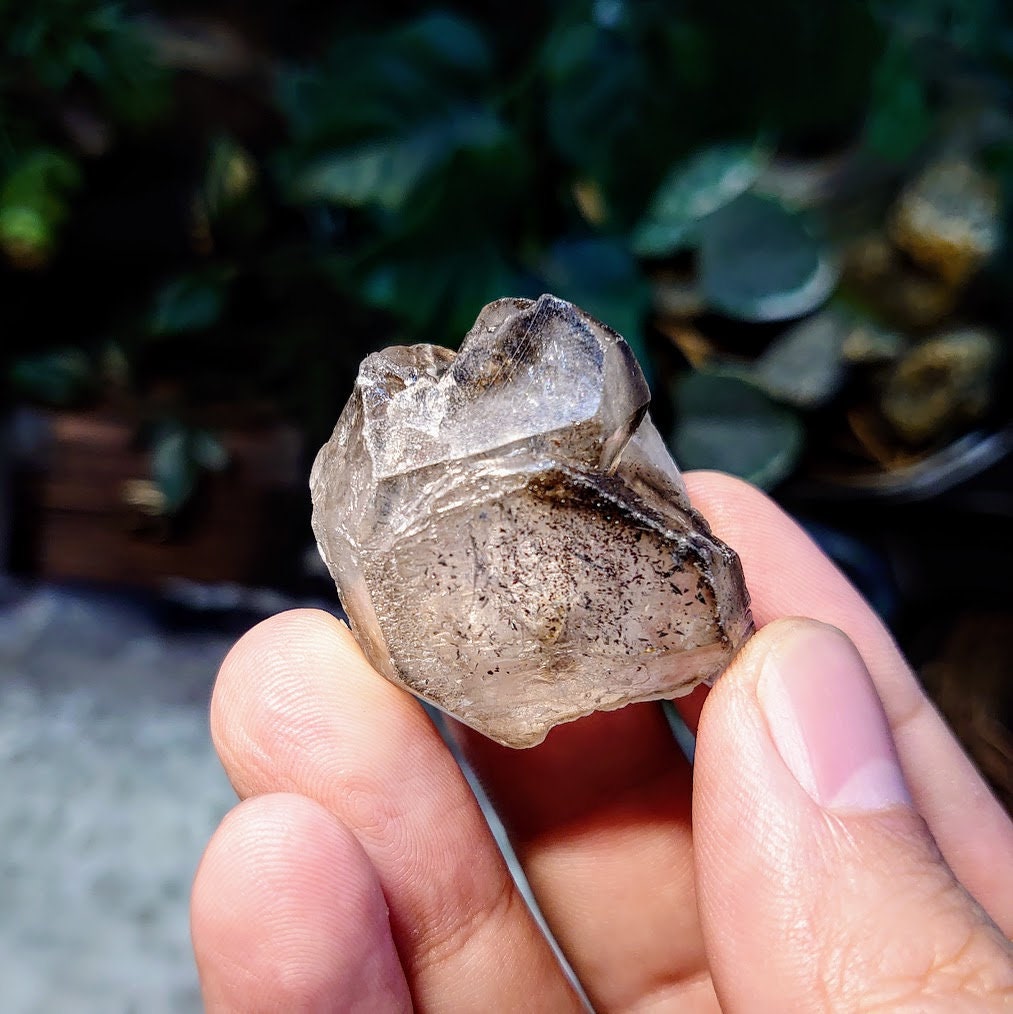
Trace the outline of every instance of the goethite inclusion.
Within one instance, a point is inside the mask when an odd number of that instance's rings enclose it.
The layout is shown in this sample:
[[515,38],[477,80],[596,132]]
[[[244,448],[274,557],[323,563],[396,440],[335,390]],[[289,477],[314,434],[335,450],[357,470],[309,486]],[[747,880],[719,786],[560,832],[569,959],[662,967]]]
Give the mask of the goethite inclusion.
[[678,697],[717,677],[754,628],[737,554],[713,536],[705,520],[690,506],[682,479],[648,414],[649,391],[636,359],[623,338],[570,303],[546,294],[535,300],[505,298],[487,305],[457,352],[435,346],[393,347],[365,358],[353,394],[312,469],[313,529],[357,638],[372,664],[386,677],[507,747],[533,747],[557,724],[633,702]]

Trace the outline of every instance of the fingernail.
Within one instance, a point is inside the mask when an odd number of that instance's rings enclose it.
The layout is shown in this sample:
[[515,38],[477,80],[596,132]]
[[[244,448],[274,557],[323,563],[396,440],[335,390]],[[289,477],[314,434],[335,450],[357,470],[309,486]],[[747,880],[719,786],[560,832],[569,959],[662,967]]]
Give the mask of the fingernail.
[[819,806],[832,811],[874,811],[911,803],[882,704],[858,651],[844,635],[832,627],[814,623],[800,623],[771,648],[763,663],[757,688],[759,702],[778,752],[797,781]]

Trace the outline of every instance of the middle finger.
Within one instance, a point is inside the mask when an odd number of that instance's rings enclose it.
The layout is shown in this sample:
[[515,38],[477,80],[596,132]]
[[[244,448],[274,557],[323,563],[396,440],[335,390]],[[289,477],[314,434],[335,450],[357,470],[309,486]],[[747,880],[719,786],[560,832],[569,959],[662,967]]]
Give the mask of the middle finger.
[[690,819],[691,769],[673,739],[660,705],[643,704],[608,713],[599,713],[552,730],[543,744],[527,750],[510,750],[458,725],[454,732],[505,824],[543,914],[595,1006],[604,1010],[647,1009],[655,1004],[689,1010],[717,1009],[707,972],[696,907]]

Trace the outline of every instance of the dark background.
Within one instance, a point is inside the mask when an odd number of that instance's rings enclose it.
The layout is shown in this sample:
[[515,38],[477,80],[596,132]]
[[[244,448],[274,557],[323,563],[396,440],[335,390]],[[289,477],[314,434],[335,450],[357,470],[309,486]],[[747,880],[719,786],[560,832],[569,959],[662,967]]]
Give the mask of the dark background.
[[803,521],[893,627],[936,698],[1006,802],[1011,803],[1011,436],[1008,352],[1013,181],[1013,18],[1002,0],[621,2],[520,4],[125,3],[54,0],[0,7],[0,357],[8,438],[3,454],[6,567],[20,580],[145,589],[151,603],[216,604],[235,626],[238,596],[196,590],[261,587],[334,600],[329,582],[313,564],[305,480],[313,453],[330,432],[365,353],[401,341],[457,342],[489,299],[550,291],[578,303],[625,334],[652,380],[655,415],[682,466],[728,469],[764,486]]

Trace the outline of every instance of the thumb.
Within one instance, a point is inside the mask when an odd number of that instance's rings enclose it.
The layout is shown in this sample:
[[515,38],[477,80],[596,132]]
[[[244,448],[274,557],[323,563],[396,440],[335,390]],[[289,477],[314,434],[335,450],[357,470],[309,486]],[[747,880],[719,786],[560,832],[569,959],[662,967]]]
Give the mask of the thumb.
[[765,627],[750,642],[710,694],[701,717],[695,765],[693,822],[700,914],[715,987],[725,1011],[930,1010],[997,1009],[1013,997],[1013,957],[1009,943],[953,877],[911,801],[877,692],[857,650],[839,630],[809,620],[783,620]]

